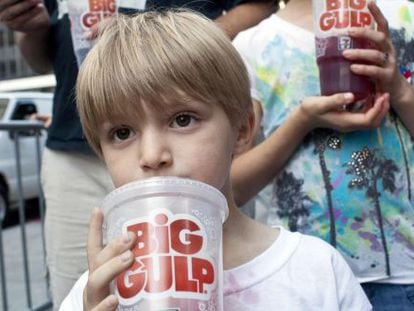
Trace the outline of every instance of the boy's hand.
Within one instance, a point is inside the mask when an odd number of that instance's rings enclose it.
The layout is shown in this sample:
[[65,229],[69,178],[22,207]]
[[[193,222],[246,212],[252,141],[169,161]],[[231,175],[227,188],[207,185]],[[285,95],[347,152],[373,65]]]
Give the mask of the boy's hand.
[[116,310],[118,304],[118,300],[114,295],[110,295],[109,285],[115,277],[130,267],[134,259],[133,254],[130,249],[132,248],[136,240],[136,236],[130,233],[127,235],[113,240],[108,245],[104,247],[102,241],[102,234],[103,214],[99,209],[95,209],[92,214],[89,227],[87,251],[88,255],[89,275],[87,284],[83,294],[83,302],[84,310],[107,311],[112,310]]
[[373,0],[368,6],[377,24],[377,30],[362,27],[358,28],[351,28],[348,34],[354,38],[365,39],[373,44],[373,49],[348,49],[343,52],[344,57],[354,62],[351,66],[351,71],[357,74],[369,77],[375,81],[377,91],[382,93],[386,92],[390,94],[391,102],[399,102],[399,97],[404,94],[404,89],[409,85],[405,79],[400,73],[397,64],[397,56],[391,40],[387,21]]
[[31,32],[46,29],[49,27],[49,16],[42,0],[0,0],[0,22],[5,24],[9,28],[16,31],[25,32]]
[[311,130],[315,128],[329,128],[344,132],[374,128],[378,127],[389,110],[389,94],[387,93],[377,97],[372,107],[363,112],[347,112],[343,107],[352,103],[354,98],[351,93],[346,93],[342,94],[337,94],[330,96],[310,97],[305,99],[296,111],[299,116],[300,122],[305,122]]

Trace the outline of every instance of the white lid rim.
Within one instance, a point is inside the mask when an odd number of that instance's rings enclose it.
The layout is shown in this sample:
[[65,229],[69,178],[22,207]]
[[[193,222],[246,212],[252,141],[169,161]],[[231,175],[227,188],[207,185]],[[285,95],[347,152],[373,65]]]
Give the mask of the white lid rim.
[[[226,199],[222,193],[217,189],[205,183],[191,179],[169,176],[163,177],[154,177],[143,180],[131,182],[120,187],[112,191],[106,196],[102,202],[101,208],[105,216],[109,212],[108,210],[116,205],[120,204],[125,200],[129,200],[130,198],[119,199],[118,194],[124,192],[128,192],[132,190],[140,189],[141,193],[136,194],[137,197],[146,197],[149,195],[160,195],[167,196],[173,194],[189,195],[193,198],[199,196],[205,201],[208,201],[219,205],[224,213],[223,223],[227,219],[229,212]],[[197,188],[203,191],[196,194]]]

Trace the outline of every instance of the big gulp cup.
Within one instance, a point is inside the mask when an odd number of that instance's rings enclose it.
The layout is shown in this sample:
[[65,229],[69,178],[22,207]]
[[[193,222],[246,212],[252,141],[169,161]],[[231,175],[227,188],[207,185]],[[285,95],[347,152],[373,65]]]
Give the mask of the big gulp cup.
[[374,83],[367,77],[352,73],[350,69],[351,62],[343,57],[342,54],[345,49],[364,49],[369,47],[369,42],[363,39],[354,39],[348,35],[347,30],[351,27],[374,27],[374,19],[366,5],[373,0],[312,0],[313,12],[313,20],[315,36],[317,64],[318,64],[321,90],[321,95],[331,95],[336,93],[351,92],[355,95],[355,101],[363,100],[369,97],[374,91]]
[[109,241],[130,231],[138,237],[132,251],[136,259],[130,268],[118,276],[112,284],[112,292],[116,294],[119,300],[119,310],[145,310],[170,311],[223,310],[223,293],[222,225],[228,215],[228,209],[225,197],[216,189],[201,182],[173,177],[158,177],[127,184],[111,192],[105,199],[102,205],[104,216],[104,238]]
[[114,14],[116,10],[116,5],[115,0],[67,0],[67,4],[63,1],[61,5],[67,5],[67,8],[69,14],[71,25],[71,34],[74,51],[78,65],[78,67],[82,63],[93,43],[85,34],[91,31],[92,27],[102,20]]

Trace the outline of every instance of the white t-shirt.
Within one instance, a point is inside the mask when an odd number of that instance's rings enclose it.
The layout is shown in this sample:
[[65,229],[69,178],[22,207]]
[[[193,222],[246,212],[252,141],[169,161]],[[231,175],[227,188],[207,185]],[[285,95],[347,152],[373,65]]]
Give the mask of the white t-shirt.
[[[224,272],[224,311],[255,310],[284,310],[288,311],[303,310],[327,310],[331,311],[340,310],[372,310],[371,306],[362,289],[344,260],[335,249],[328,244],[317,238],[290,232],[280,227],[280,235],[270,248],[249,262],[236,268]],[[82,295],[87,281],[88,273],[86,272],[78,280],[61,306],[60,311],[82,310]]]

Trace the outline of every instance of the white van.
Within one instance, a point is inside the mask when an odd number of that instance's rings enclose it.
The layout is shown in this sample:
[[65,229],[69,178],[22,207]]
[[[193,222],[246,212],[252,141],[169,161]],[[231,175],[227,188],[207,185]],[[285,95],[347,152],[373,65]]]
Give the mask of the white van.
[[[2,126],[15,121],[29,123],[28,119],[32,113],[48,114],[52,114],[52,109],[53,93],[17,92],[19,93],[0,93],[0,122]],[[19,198],[15,151],[15,137],[8,130],[0,130],[0,221],[5,217],[10,210],[16,208]],[[24,200],[38,197],[40,189],[37,162],[36,138],[34,132],[30,130],[25,130],[19,133],[19,143],[23,196]],[[40,137],[40,146],[43,148],[47,132],[43,130]]]

